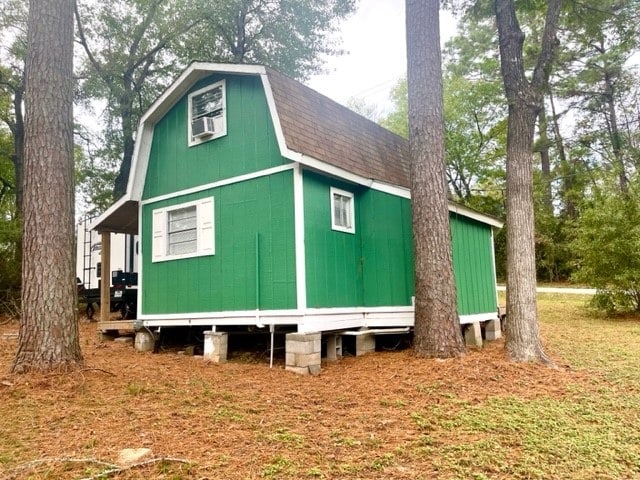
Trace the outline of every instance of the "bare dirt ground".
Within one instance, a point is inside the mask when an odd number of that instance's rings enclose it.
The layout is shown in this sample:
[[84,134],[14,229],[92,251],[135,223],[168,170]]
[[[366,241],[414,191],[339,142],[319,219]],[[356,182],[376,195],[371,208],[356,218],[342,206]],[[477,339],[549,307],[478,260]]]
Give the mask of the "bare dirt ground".
[[[69,374],[33,374],[18,376],[8,374],[18,340],[9,334],[19,331],[17,323],[0,325],[0,478],[104,478],[97,475],[108,467],[92,462],[92,458],[115,465],[121,449],[147,447],[153,452],[149,458],[170,457],[175,459],[129,469],[108,478],[233,479],[266,478],[353,478],[382,479],[451,478],[451,472],[441,471],[431,455],[419,455],[421,442],[441,445],[455,441],[440,429],[436,435],[429,427],[426,413],[436,408],[444,418],[460,404],[477,404],[491,397],[516,397],[529,400],[541,396],[561,398],[576,391],[575,384],[588,388],[591,375],[562,368],[556,370],[506,362],[501,340],[469,353],[463,358],[443,361],[416,359],[409,351],[381,351],[361,357],[349,357],[323,366],[319,377],[301,376],[285,371],[281,362],[270,370],[267,361],[236,360],[220,365],[172,351],[155,354],[135,352],[131,345],[99,341],[95,324],[81,321],[81,344],[86,365],[84,370]],[[432,431],[428,443],[424,433]]]

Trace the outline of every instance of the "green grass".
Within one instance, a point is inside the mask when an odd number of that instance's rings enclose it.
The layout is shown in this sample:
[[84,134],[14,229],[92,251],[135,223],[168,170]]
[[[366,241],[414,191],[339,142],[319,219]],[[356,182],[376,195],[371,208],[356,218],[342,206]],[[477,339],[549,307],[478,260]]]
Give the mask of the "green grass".
[[[444,478],[593,479],[640,478],[640,321],[636,319],[615,320],[603,318],[585,307],[585,297],[542,293],[539,297],[539,320],[546,350],[575,370],[589,371],[592,385],[576,384],[561,399],[543,395],[532,399],[495,397],[473,405],[449,402],[410,413],[411,417],[424,437],[412,445],[414,460],[420,457],[435,458],[434,465]],[[419,386],[422,391],[437,390],[437,386]]]

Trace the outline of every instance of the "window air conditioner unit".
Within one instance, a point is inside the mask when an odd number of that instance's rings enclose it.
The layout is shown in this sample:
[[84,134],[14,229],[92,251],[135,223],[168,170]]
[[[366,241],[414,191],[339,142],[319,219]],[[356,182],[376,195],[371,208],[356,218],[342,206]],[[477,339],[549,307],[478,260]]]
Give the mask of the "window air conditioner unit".
[[214,118],[208,117],[202,117],[197,119],[192,122],[192,136],[195,138],[201,138],[213,135],[215,132],[215,127]]

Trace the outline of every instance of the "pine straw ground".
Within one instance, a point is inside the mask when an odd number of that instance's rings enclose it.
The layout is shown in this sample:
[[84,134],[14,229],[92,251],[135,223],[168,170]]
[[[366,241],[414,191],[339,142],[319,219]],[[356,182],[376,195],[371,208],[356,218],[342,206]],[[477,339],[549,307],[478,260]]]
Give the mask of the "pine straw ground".
[[510,363],[504,358],[502,342],[494,342],[459,359],[442,361],[417,359],[408,351],[382,351],[325,365],[318,377],[301,376],[285,371],[281,363],[271,370],[265,361],[248,362],[244,356],[221,366],[171,351],[157,354],[135,352],[130,345],[98,341],[95,324],[81,322],[81,343],[87,368],[72,374],[8,375],[17,341],[6,333],[18,332],[16,322],[0,326],[0,478],[58,479],[97,478],[109,467],[98,462],[115,463],[122,448],[150,447],[153,458],[171,458],[109,474],[107,478],[224,479],[282,478],[371,479],[640,478],[640,372],[640,323],[638,319],[604,320],[583,309],[584,298],[546,294],[540,301],[542,330],[545,344],[561,369]]

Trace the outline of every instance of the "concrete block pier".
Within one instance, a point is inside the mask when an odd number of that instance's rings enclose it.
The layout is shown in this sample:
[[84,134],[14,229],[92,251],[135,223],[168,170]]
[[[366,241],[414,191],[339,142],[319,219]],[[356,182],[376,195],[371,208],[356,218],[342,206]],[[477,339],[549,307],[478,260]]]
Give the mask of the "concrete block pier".
[[290,333],[286,335],[285,351],[286,357],[286,369],[295,373],[302,374],[319,374],[321,369],[321,333]]

